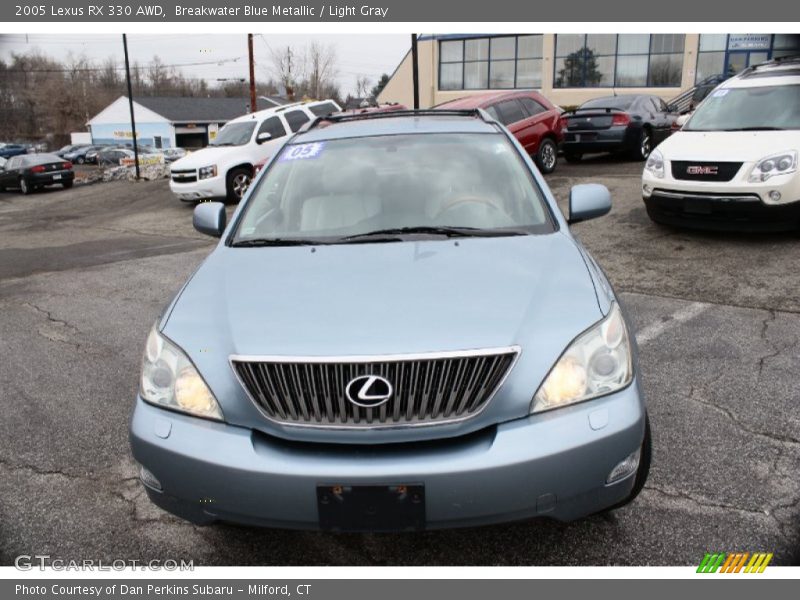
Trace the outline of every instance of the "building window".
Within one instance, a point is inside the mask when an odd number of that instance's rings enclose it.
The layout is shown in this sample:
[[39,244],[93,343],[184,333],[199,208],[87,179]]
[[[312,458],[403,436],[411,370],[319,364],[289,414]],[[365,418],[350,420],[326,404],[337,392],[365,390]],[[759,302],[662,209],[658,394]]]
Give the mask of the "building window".
[[772,57],[775,58],[800,54],[800,35],[796,34],[777,34],[774,36],[773,47],[773,52]]
[[697,83],[711,76],[724,73],[725,69],[725,59],[727,47],[727,34],[701,34],[700,39],[695,79]]
[[680,87],[682,71],[685,36],[681,34],[569,34],[556,36],[556,56],[554,72],[554,86],[562,88],[573,87]]
[[455,40],[441,40],[439,46],[439,90],[460,90],[534,88],[541,88],[542,54],[542,35],[518,35],[468,38]]

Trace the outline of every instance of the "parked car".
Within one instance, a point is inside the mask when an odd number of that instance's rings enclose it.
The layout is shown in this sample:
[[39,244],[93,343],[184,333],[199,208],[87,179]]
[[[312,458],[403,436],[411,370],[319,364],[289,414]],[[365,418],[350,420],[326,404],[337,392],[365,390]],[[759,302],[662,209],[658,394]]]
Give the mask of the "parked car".
[[99,150],[101,146],[78,146],[77,148],[58,154],[62,157],[76,164],[83,164],[88,162],[87,157],[88,152],[95,150]]
[[306,123],[333,110],[340,111],[340,106],[331,100],[282,105],[237,118],[227,123],[208,146],[172,163],[170,185],[172,191],[181,201],[194,201],[216,198],[236,202],[243,197],[254,174],[254,165],[261,160],[269,157],[280,148],[290,134],[297,131]]
[[97,153],[96,158],[97,164],[102,167],[115,166],[119,166],[120,162],[123,158],[134,158],[134,151],[123,147],[107,147],[102,149]]
[[27,154],[28,150],[26,146],[19,144],[8,143],[3,145],[0,149],[0,157],[6,158],[10,158],[14,156]]
[[82,147],[89,146],[89,144],[69,144],[62,147],[58,150],[53,153],[62,158],[64,158],[66,153],[72,152]]
[[557,166],[558,148],[564,139],[559,119],[561,111],[541,94],[531,91],[515,91],[513,92],[494,92],[469,96],[438,105],[436,109],[459,109],[482,108],[507,127],[529,154],[534,157],[541,172],[547,174],[552,173]]
[[653,152],[646,164],[642,179],[643,199],[652,221],[669,225],[735,230],[762,229],[796,229],[800,223],[800,174],[797,169],[800,141],[800,58],[775,60],[752,67],[719,85],[699,106],[685,125]]
[[632,328],[603,273],[569,229],[569,224],[601,216],[612,208],[608,189],[593,183],[571,188],[569,218],[563,217],[540,172],[505,127],[482,111],[433,111],[331,117],[294,135],[264,169],[228,227],[223,202],[200,203],[194,210],[194,227],[221,240],[153,326],[148,336],[129,438],[142,483],[153,503],[192,522],[206,524],[219,520],[278,527],[341,530],[395,530],[467,526],[544,516],[566,521],[627,504],[639,493],[648,475],[651,445]]
[[623,153],[636,160],[646,160],[654,148],[672,133],[672,124],[678,117],[661,98],[651,95],[634,95],[630,94],[597,98],[586,102],[577,109],[563,114],[561,120],[565,135],[563,150],[565,158],[568,162],[579,162],[584,154],[602,152]]
[[44,154],[28,154],[11,156],[4,165],[0,166],[0,191],[10,188],[17,188],[24,194],[29,194],[36,190],[49,185],[59,184],[66,188],[73,187],[74,174],[71,163],[54,154]]
[[349,109],[345,109],[335,114],[352,115],[368,113],[383,113],[401,110],[408,110],[406,106],[398,103],[389,103],[380,105],[361,107]]
[[185,157],[187,153],[185,149],[180,147],[172,147],[168,148],[163,148],[159,150],[164,156],[166,162],[173,162],[181,158]]
[[105,146],[99,145],[101,146],[94,146],[86,152],[84,156],[85,162],[91,164],[98,164],[98,155],[101,151],[105,150],[125,148],[124,146],[120,146],[110,145]]

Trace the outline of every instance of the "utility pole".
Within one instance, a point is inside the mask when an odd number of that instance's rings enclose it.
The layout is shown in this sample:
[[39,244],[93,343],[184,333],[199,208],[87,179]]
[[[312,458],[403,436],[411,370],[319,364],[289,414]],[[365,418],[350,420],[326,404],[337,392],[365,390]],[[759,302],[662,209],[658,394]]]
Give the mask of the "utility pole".
[[127,39],[126,34],[122,35],[123,40],[127,86],[132,133],[135,167],[135,174],[137,181],[140,177],[139,157],[134,112],[134,105],[130,72]]
[[256,94],[255,73],[253,41],[253,35],[251,32],[248,36],[249,71],[250,85],[250,104],[251,112],[255,112],[258,111]]
[[294,89],[292,83],[292,79],[291,75],[292,69],[292,56],[291,47],[287,45],[287,80],[288,84],[286,87],[287,98],[290,102],[294,102]]
[[411,34],[412,71],[413,93],[413,106],[415,110],[420,108],[419,103],[419,83],[418,60],[417,38],[417,34]]

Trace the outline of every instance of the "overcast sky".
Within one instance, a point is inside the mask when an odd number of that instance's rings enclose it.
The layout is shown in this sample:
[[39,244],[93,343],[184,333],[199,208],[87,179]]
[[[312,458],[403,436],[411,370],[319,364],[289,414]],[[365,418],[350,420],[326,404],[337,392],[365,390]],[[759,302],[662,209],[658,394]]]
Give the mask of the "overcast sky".
[[[291,35],[257,34],[253,37],[256,66],[256,80],[268,78],[270,48],[275,49],[289,45],[295,50],[300,50],[310,42],[315,40],[325,45],[333,45],[336,49],[340,84],[343,95],[355,92],[355,80],[360,75],[367,76],[373,84],[383,72],[391,74],[410,47],[410,36],[398,34],[364,35],[350,34]],[[231,78],[248,77],[247,49],[246,34],[189,35],[129,34],[128,39],[130,60],[147,63],[156,55],[167,65],[201,62],[213,62],[214,64],[179,67],[186,77],[203,78],[214,84],[218,78]],[[83,56],[99,66],[110,56],[121,65],[125,64],[120,35],[14,34],[0,34],[0,59],[8,60],[12,52],[25,53],[36,49],[55,58],[64,59],[71,54],[75,57]],[[225,61],[220,65],[214,61]]]

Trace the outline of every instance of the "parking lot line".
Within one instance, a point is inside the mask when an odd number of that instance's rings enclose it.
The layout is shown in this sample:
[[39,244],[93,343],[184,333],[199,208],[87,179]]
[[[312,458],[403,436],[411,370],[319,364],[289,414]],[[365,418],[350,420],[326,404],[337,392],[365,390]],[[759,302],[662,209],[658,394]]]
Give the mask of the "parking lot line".
[[694,302],[685,307],[678,310],[662,320],[647,326],[640,330],[636,336],[637,341],[640,346],[647,344],[660,336],[666,331],[679,324],[690,320],[696,317],[708,309],[711,305],[706,303]]

